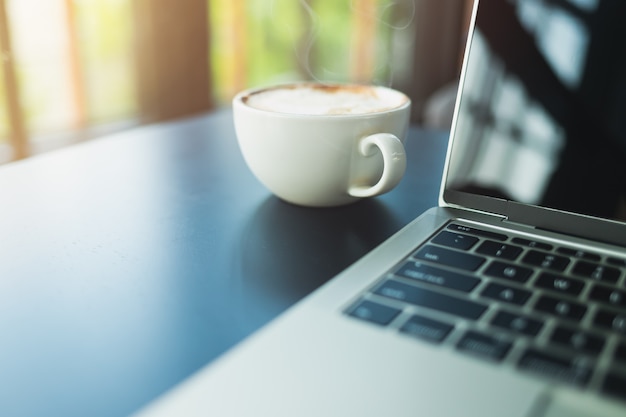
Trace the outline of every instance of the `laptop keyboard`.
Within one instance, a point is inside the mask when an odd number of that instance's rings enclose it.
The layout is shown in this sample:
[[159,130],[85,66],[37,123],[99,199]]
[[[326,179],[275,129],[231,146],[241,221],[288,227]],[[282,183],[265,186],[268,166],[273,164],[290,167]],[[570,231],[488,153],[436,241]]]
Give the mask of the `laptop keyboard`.
[[513,236],[451,222],[387,274],[346,310],[347,315],[379,325],[394,328],[401,334],[434,343],[449,345],[462,353],[495,363],[509,364],[524,372],[561,383],[592,390],[626,401],[626,259],[618,258]]

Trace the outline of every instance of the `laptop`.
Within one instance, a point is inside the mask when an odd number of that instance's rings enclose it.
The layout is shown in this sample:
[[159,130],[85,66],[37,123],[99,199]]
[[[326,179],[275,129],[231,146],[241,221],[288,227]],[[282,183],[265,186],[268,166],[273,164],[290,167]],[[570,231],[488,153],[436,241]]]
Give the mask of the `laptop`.
[[616,0],[482,0],[474,6],[440,194],[440,202],[360,260],[251,337],[136,414],[142,417],[183,416],[439,416],[501,417],[626,416],[626,27],[626,1]]

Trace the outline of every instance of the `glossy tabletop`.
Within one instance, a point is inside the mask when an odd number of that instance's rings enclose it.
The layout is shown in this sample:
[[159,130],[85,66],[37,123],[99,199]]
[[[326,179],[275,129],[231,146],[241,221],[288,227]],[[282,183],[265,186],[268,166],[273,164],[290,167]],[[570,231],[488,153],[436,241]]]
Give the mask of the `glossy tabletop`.
[[0,167],[0,416],[23,416],[70,417],[127,416],[204,366],[342,270],[428,208],[437,204],[438,187],[446,151],[447,133],[411,128],[407,143],[407,173],[398,187],[386,195],[339,208],[315,209],[292,206],[273,197],[249,172],[239,152],[229,110],[194,118],[135,129]]

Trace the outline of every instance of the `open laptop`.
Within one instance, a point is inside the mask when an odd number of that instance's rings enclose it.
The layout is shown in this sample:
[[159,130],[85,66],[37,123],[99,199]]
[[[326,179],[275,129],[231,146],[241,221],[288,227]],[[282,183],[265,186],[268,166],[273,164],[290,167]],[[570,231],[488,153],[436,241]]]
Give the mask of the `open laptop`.
[[474,7],[438,208],[431,209],[345,271],[237,347],[137,414],[142,417],[173,416],[468,416],[493,417],[626,416],[626,27],[626,3],[622,0],[483,0]]

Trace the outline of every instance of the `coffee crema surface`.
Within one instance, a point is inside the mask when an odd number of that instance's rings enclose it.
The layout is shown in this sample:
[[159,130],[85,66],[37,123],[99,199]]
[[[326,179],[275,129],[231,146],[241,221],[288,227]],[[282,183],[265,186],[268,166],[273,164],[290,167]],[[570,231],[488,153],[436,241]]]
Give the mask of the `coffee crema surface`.
[[300,84],[275,87],[257,91],[244,98],[246,104],[257,109],[282,113],[308,115],[352,115],[382,112],[404,106],[409,100],[405,95],[396,91],[382,87],[359,85],[307,84]]

